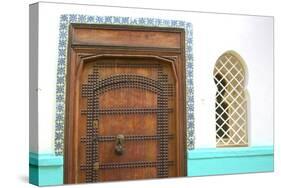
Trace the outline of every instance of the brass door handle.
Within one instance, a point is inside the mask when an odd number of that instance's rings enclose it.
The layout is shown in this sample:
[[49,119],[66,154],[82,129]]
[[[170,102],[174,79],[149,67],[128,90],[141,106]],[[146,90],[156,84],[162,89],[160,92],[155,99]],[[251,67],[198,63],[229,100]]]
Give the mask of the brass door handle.
[[125,150],[124,145],[125,139],[124,135],[120,134],[121,135],[117,135],[116,138],[115,152],[117,155],[121,155],[123,154]]

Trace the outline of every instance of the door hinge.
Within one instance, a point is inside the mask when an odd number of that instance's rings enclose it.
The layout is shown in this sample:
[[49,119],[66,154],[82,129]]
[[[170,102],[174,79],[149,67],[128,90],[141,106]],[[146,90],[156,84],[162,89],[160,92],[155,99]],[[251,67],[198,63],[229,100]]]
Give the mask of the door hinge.
[[98,120],[94,120],[93,123],[93,128],[98,129]]
[[95,162],[94,165],[94,170],[99,170],[99,162]]

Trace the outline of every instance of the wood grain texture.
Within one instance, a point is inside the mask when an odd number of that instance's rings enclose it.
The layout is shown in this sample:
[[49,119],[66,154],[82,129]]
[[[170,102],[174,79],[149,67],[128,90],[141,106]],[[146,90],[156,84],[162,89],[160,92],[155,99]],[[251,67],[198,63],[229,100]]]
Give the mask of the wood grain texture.
[[181,37],[179,32],[174,32],[171,30],[155,31],[151,30],[137,29],[136,27],[132,30],[128,27],[125,29],[119,28],[112,28],[105,26],[102,27],[96,26],[95,30],[90,27],[81,26],[77,26],[73,34],[72,43],[75,45],[83,44],[81,45],[109,45],[113,46],[142,47],[148,47],[171,48],[180,48],[180,41]]
[[[186,147],[185,86],[184,30],[167,28],[163,29],[156,28],[120,26],[104,26],[73,24],[70,27],[67,84],[65,139],[65,183],[80,183],[85,182],[142,179],[163,177],[186,176],[186,165],[185,152]],[[123,144],[124,151],[122,155],[118,155],[115,151],[117,135],[124,135],[125,140]],[[95,84],[90,81],[93,75],[97,76]],[[97,105],[92,105],[92,100],[96,101]],[[97,122],[98,126],[94,126],[93,122]],[[90,123],[95,128],[89,128]],[[89,47],[89,43],[95,44]],[[174,48],[180,49],[175,52]],[[93,33],[97,34],[94,38]]]

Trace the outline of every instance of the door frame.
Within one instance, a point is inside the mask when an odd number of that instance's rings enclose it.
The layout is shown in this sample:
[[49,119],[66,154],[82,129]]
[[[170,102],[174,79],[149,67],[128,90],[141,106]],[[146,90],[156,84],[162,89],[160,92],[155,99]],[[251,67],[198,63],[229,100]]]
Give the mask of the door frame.
[[[184,29],[178,28],[174,28],[135,26],[88,24],[70,24],[69,30],[67,64],[66,87],[65,113],[64,140],[64,184],[73,183],[77,183],[77,179],[75,171],[79,168],[75,159],[77,159],[77,144],[74,142],[78,140],[75,136],[75,129],[74,122],[75,114],[74,109],[78,102],[74,100],[76,96],[75,92],[77,85],[76,72],[80,64],[84,58],[90,55],[95,56],[99,56],[99,54],[104,53],[116,55],[121,53],[132,54],[128,56],[142,56],[141,54],[149,54],[144,56],[151,56],[151,58],[159,58],[171,63],[175,73],[178,77],[178,95],[176,108],[180,113],[175,115],[179,117],[177,125],[180,129],[176,134],[180,136],[177,141],[177,168],[179,176],[187,176],[187,158],[186,133],[187,129],[186,112],[186,90],[185,81],[186,77],[185,70],[185,33]],[[92,28],[93,29],[98,28],[116,30],[145,31],[166,32],[178,33],[180,36],[180,48],[167,48],[159,47],[145,48],[142,46],[133,46],[103,45],[79,42],[73,40],[74,29]]]

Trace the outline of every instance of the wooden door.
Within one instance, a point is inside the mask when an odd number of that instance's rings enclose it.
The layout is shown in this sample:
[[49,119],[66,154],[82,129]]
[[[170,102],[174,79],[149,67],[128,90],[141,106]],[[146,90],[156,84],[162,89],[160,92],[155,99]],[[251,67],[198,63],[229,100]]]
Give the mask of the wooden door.
[[90,25],[81,25],[73,24],[70,29],[67,98],[65,146],[65,183],[73,183],[140,179],[184,176],[186,171],[185,146],[185,134],[184,55],[184,35],[183,30],[179,30],[166,28],[162,29],[139,27],[106,26]]

